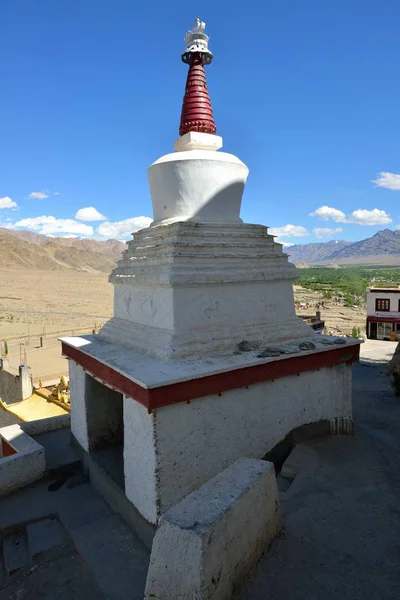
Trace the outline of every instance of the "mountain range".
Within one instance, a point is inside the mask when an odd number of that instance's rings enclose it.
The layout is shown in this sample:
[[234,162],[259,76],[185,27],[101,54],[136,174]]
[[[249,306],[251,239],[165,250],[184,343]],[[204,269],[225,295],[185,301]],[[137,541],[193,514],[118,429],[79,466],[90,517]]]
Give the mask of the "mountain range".
[[125,243],[114,240],[100,241],[87,239],[65,238],[57,237],[51,238],[47,236],[28,231],[18,231],[4,228],[0,228],[0,268],[24,269],[55,270],[59,271],[72,270],[109,273],[116,263],[125,247]]
[[[111,271],[125,247],[125,243],[114,240],[100,241],[86,239],[51,237],[28,231],[18,231],[0,227],[0,268],[51,270],[63,271],[68,270],[107,273]],[[296,245],[284,248],[291,262],[300,265],[322,265],[371,264],[400,265],[400,230],[393,231],[385,228],[369,238],[354,243],[346,241],[333,241]]]
[[312,243],[292,246],[284,249],[285,253],[289,254],[289,260],[296,264],[319,264],[323,265],[370,264],[400,265],[400,230],[393,231],[388,229],[385,229],[378,232],[373,236],[357,242],[339,241],[331,241],[323,243]]

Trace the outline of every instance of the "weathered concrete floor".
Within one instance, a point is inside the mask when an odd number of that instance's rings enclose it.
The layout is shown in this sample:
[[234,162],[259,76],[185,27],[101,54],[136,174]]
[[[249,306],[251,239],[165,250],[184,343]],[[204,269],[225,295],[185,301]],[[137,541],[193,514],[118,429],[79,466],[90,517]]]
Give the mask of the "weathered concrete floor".
[[286,492],[280,493],[285,523],[284,531],[262,558],[253,578],[246,584],[237,597],[241,600],[393,600],[400,598],[400,399],[396,398],[390,390],[388,379],[382,374],[385,364],[359,363],[354,369],[354,415],[357,435],[353,438],[340,437],[310,442],[297,449],[298,474]]
[[123,521],[80,475],[67,479],[43,480],[0,500],[0,600],[35,600],[40,597],[49,600],[73,598],[80,600],[142,600],[149,561],[149,552]]

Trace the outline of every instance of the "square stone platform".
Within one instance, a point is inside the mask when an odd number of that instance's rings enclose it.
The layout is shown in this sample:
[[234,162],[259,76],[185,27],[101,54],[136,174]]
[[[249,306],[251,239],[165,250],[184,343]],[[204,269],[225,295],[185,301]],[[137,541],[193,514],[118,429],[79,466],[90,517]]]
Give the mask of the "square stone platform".
[[84,451],[90,453],[107,448],[120,448],[124,466],[124,493],[147,521],[156,524],[163,513],[240,457],[262,458],[293,430],[303,425],[325,421],[332,422],[332,433],[351,432],[351,365],[359,356],[359,340],[310,335],[306,338],[279,343],[272,347],[233,352],[207,358],[166,361],[108,342],[98,336],[61,338],[63,355],[70,359],[71,413],[72,433]]

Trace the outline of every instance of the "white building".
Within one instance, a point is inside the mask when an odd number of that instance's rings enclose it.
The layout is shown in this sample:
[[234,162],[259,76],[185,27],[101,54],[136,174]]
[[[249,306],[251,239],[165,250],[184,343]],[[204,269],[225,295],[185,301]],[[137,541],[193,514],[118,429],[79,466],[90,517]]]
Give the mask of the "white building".
[[396,341],[400,339],[400,286],[391,287],[387,286],[385,287],[371,287],[367,288],[367,322],[366,326],[367,336],[370,339],[384,339]]

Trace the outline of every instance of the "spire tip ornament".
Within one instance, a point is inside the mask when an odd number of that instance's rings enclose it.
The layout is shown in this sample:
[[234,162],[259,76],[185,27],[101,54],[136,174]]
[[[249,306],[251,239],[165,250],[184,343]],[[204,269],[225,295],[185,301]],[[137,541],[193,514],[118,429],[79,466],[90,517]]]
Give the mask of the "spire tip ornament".
[[179,133],[181,137],[190,132],[204,133],[213,135],[217,134],[211,104],[207,87],[204,66],[212,63],[213,55],[208,47],[208,42],[209,38],[205,33],[206,24],[196,17],[192,29],[188,31],[185,37],[186,50],[181,55],[182,61],[189,66],[182,109]]
[[192,29],[188,31],[184,39],[186,47],[185,51],[181,55],[183,63],[190,64],[193,53],[200,53],[202,58],[202,64],[210,64],[213,58],[213,54],[208,47],[209,36],[205,34],[206,23],[202,21],[197,17],[194,22]]

